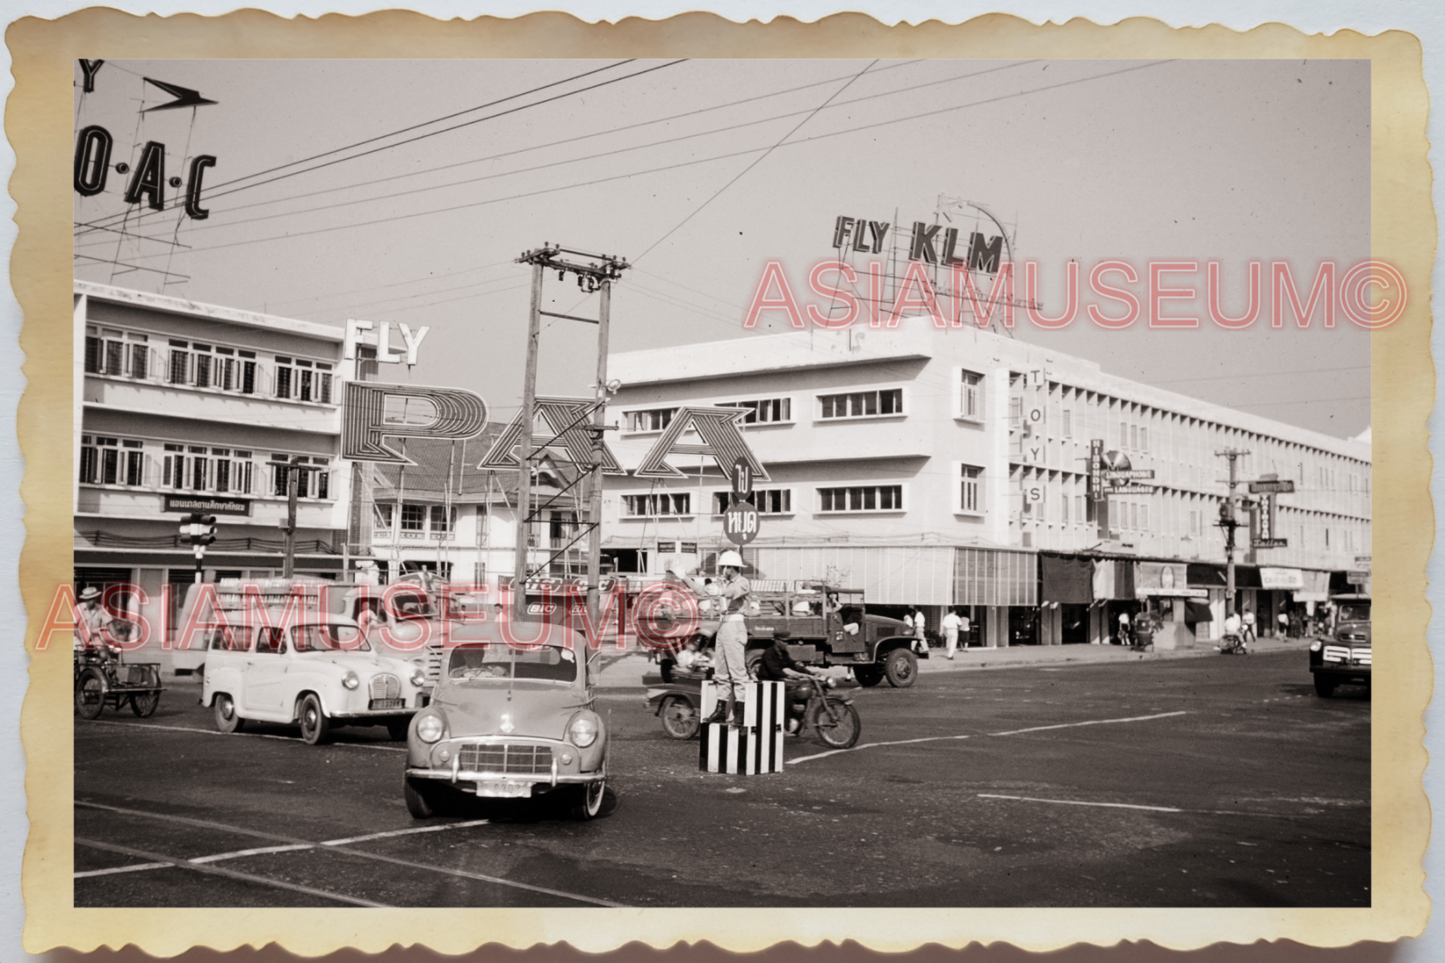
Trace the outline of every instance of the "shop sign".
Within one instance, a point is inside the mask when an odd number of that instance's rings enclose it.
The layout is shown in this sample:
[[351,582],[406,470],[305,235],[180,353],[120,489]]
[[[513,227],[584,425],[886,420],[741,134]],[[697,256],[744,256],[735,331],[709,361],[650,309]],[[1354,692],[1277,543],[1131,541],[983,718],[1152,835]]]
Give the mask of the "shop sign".
[[1176,598],[1208,598],[1208,590],[1201,588],[1187,588],[1187,563],[1138,562],[1135,571],[1135,593],[1137,598],[1163,597]]
[[1294,493],[1294,480],[1266,479],[1249,482],[1249,493],[1256,494]]
[[1286,568],[1260,567],[1259,572],[1261,587],[1268,590],[1301,590],[1305,588],[1302,570]]
[[251,501],[247,499],[235,499],[173,495],[165,495],[163,512],[177,512],[249,516]]
[[1372,555],[1358,555],[1354,557],[1354,568],[1361,571],[1370,572],[1372,565]]
[[1112,487],[1107,490],[1107,495],[1146,494],[1153,494],[1155,490],[1155,486],[1139,485],[1121,485]]
[[[966,264],[969,270],[995,274],[1003,258],[1003,236],[986,237],[979,232],[971,232],[962,246],[957,228],[914,221],[909,244],[909,257],[911,261],[949,266]],[[890,221],[875,221],[840,214],[835,220],[832,248],[839,250],[848,249],[864,253],[883,253],[885,239],[892,225]]]
[[1361,586],[1369,583],[1372,573],[1368,570],[1351,570],[1346,573],[1347,582],[1352,585]]

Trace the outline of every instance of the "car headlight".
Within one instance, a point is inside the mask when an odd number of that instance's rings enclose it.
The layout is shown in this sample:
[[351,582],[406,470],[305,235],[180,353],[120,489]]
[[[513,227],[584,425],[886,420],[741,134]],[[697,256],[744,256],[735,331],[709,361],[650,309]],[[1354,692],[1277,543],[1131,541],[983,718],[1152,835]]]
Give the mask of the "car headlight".
[[418,688],[424,685],[426,681],[426,673],[422,668],[416,668],[413,673],[410,680],[413,686]]
[[568,731],[571,742],[580,748],[587,748],[596,741],[598,734],[598,724],[592,719],[585,716],[578,716],[569,724]]
[[1313,652],[1319,652],[1323,648],[1321,641],[1315,641],[1310,644],[1309,650]]
[[443,720],[438,715],[428,714],[421,717],[416,724],[416,734],[423,742],[434,743],[440,739],[444,730]]
[[354,690],[358,688],[360,680],[354,671],[348,671],[342,682],[343,686],[350,690]]

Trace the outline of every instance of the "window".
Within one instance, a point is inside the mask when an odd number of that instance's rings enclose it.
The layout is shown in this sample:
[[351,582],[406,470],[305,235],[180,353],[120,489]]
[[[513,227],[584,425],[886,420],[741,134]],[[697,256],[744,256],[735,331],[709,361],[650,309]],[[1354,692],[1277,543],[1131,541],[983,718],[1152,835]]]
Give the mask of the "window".
[[961,468],[960,508],[962,512],[976,513],[981,511],[980,484],[982,469],[976,466],[964,465]]
[[1138,510],[1138,505],[1134,503],[1129,503],[1127,512],[1129,520],[1128,527],[1134,530],[1138,530],[1139,515]]
[[427,513],[427,506],[414,504],[403,504],[401,509],[400,526],[401,532],[424,532]]
[[1067,525],[1069,521],[1070,500],[1068,494],[1064,493],[1061,498],[1061,507],[1060,522]]
[[190,353],[185,350],[188,346],[188,342],[171,339],[169,343],[170,353],[168,380],[170,384],[185,384],[189,382],[190,360]]
[[873,417],[903,414],[903,392],[900,388],[819,396],[821,404],[821,418],[826,419]]
[[637,432],[660,431],[667,427],[676,413],[678,408],[665,408],[648,410],[630,411],[625,413],[625,429],[630,432]]
[[294,369],[291,364],[292,359],[277,356],[275,372],[275,397],[288,399],[292,397],[292,376]]
[[1072,421],[1072,410],[1069,408],[1063,408],[1061,416],[1061,437],[1068,439],[1073,438]]
[[818,489],[820,513],[883,511],[899,511],[903,510],[901,485],[885,485],[881,486],[856,486]]
[[1129,446],[1131,450],[1138,450],[1139,446],[1139,435],[1138,426],[1131,424],[1129,434]]
[[717,406],[748,409],[749,413],[743,418],[743,424],[791,422],[791,399],[785,397],[781,398],[719,402]]
[[1084,523],[1086,520],[1085,496],[1079,495],[1075,497],[1075,521],[1078,523]]
[[133,333],[127,335],[128,347],[130,354],[129,373],[132,378],[139,379],[146,379],[149,369],[149,348],[147,336]]
[[1140,449],[1147,454],[1149,451],[1148,426],[1140,426],[1139,433]]
[[207,457],[208,451],[207,447],[191,446],[187,449],[190,455],[190,467],[188,487],[194,490],[207,490],[209,486],[211,460]]
[[[792,513],[791,498],[791,489],[755,489],[750,500],[761,515],[780,515]],[[731,500],[731,492],[714,492],[714,515],[723,514]]]
[[632,517],[683,516],[691,514],[690,493],[656,493],[641,495],[624,495],[623,499],[625,516]]
[[390,503],[374,503],[375,519],[375,526],[388,532],[392,531],[394,519],[394,505]]
[[1010,397],[1009,408],[1009,424],[1011,429],[1016,429],[1020,427],[1022,420],[1022,398],[1017,396]]
[[1139,529],[1142,531],[1149,531],[1149,508],[1148,504],[1143,504],[1139,506]]
[[982,380],[982,376],[976,373],[962,370],[961,374],[959,414],[963,418],[973,420],[981,420],[983,416],[982,394],[980,387]]
[[79,482],[89,484],[140,486],[144,483],[144,459],[141,442],[137,440],[122,440],[115,437],[83,435],[79,470]]
[[206,388],[212,386],[213,355],[212,357],[210,345],[192,344],[192,348],[194,352],[194,382],[197,387]]
[[1119,447],[1121,450],[1128,447],[1128,423],[1122,420],[1120,423]]
[[433,505],[430,509],[430,529],[433,534],[443,534],[452,532],[455,526],[456,509],[441,505]]

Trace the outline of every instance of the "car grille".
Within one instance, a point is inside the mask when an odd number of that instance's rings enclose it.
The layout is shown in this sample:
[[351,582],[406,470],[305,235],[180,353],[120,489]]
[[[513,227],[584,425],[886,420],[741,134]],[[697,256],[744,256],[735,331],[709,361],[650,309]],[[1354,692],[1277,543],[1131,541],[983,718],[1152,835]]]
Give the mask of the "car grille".
[[399,679],[394,674],[384,673],[375,676],[371,679],[369,692],[371,700],[396,700],[401,698],[401,687]]
[[1370,666],[1372,662],[1372,649],[1368,647],[1360,648],[1353,648],[1335,645],[1326,645],[1323,650],[1323,660],[1327,662],[1345,663],[1357,665]]
[[459,752],[459,765],[462,770],[482,772],[494,772],[508,774],[550,774],[553,762],[551,747],[543,745],[504,744],[500,745],[462,745]]
[[1353,643],[1366,642],[1366,636],[1362,633],[1344,633],[1339,636],[1341,642]]

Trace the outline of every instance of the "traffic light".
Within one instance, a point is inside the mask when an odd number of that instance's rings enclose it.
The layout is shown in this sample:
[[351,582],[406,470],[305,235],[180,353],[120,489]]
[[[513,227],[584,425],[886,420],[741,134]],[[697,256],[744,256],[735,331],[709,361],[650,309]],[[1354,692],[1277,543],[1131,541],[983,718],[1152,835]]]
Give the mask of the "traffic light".
[[217,518],[212,515],[193,514],[189,515],[186,523],[179,526],[179,534],[187,540],[190,545],[203,548],[215,542]]

